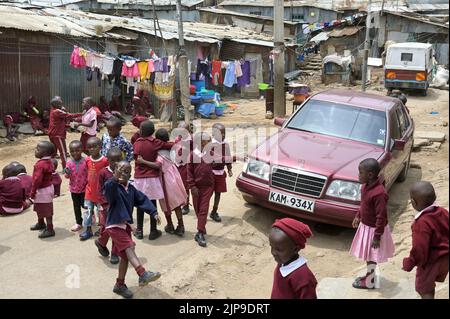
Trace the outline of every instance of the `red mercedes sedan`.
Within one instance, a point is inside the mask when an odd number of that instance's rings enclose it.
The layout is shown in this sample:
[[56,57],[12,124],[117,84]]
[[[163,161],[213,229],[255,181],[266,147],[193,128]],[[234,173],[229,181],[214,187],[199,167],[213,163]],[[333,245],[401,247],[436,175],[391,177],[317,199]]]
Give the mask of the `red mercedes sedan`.
[[361,185],[358,179],[358,164],[366,158],[374,158],[378,160],[382,168],[381,174],[388,191],[395,181],[404,181],[408,173],[413,142],[414,124],[408,110],[399,99],[354,91],[333,89],[313,95],[307,100],[287,119],[275,118],[275,124],[280,125],[281,129],[258,146],[248,157],[242,172],[235,183],[246,201],[293,216],[325,223],[349,227],[359,207]]

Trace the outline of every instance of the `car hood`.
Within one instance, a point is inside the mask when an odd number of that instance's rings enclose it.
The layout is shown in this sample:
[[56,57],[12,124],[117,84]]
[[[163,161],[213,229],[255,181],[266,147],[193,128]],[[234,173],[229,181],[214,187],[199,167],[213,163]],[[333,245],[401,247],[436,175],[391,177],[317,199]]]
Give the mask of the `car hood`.
[[359,164],[363,159],[370,158],[374,158],[378,160],[384,153],[384,149],[378,146],[360,142],[290,129],[285,128],[273,135],[255,149],[252,156],[272,164],[296,168],[326,176],[330,178],[337,178],[358,181],[358,168]]

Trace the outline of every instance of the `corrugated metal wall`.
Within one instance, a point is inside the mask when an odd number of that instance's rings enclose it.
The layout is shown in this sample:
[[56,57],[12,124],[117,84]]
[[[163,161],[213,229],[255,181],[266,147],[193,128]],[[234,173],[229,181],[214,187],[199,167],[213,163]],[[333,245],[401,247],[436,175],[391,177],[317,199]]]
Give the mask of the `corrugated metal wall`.
[[8,112],[21,112],[28,97],[32,95],[36,97],[39,106],[47,105],[49,98],[49,60],[48,45],[22,42],[19,43],[16,38],[2,38],[0,45],[0,112],[1,116]]

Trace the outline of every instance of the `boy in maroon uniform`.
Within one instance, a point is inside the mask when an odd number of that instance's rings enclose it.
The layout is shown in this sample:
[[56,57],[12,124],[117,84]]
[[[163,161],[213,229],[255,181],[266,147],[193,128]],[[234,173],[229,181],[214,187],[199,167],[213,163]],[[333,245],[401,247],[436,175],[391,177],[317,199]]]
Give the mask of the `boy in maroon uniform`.
[[294,219],[288,218],[284,218],[273,223],[269,239],[271,248],[271,252],[278,265],[275,269],[271,299],[317,299],[316,292],[317,280],[306,264],[307,260],[303,257],[299,255],[299,251],[305,248],[305,244],[307,240],[312,234],[308,226]]
[[[122,161],[122,153],[120,149],[116,147],[109,149],[107,154],[107,158],[110,165],[101,169],[99,175],[99,195],[101,193],[100,202],[102,209],[100,213],[100,228],[95,235],[100,237],[94,242],[100,252],[104,252],[102,256],[107,257],[109,254],[108,250],[106,247],[110,237],[108,233],[105,229],[108,207],[109,209],[109,204],[103,194],[103,189],[106,182],[113,177],[114,171],[117,163]],[[111,264],[115,264],[119,263],[119,259],[117,255],[111,252],[111,256],[110,260]]]
[[211,141],[211,137],[205,132],[196,133],[194,140],[194,144],[200,144],[199,147],[195,147],[191,154],[190,160],[187,166],[187,183],[192,195],[194,209],[197,216],[197,228],[198,232],[195,236],[195,241],[202,247],[206,247],[207,243],[204,236],[206,233],[206,225],[210,199],[213,193],[214,181],[212,165],[212,157],[208,150],[207,146]]
[[187,193],[187,198],[186,205],[182,207],[182,214],[185,215],[189,213],[189,187],[187,183],[187,164],[191,153],[193,149],[192,126],[184,122],[180,122],[177,129],[179,135],[177,137],[175,141],[176,143],[176,155],[175,164],[176,164],[181,177],[185,188]]
[[403,270],[409,272],[415,267],[417,267],[416,276],[416,290],[423,299],[434,299],[435,291],[435,282],[444,282],[449,270],[449,214],[447,210],[435,204],[436,196],[433,186],[428,182],[422,181],[414,184],[410,191],[411,202],[414,209],[418,212],[412,225],[412,247],[409,257],[403,259]]
[[78,117],[81,114],[70,114],[62,110],[63,104],[61,97],[56,96],[50,101],[51,107],[50,113],[48,135],[50,140],[59,152],[63,169],[66,167],[67,153],[68,155],[66,144],[66,121],[70,119]]
[[[37,214],[38,218],[38,222],[29,229],[32,230],[42,230],[38,237],[41,238],[45,238],[55,236],[52,219],[53,213],[53,205],[54,189],[52,183],[52,173],[54,168],[51,157],[55,152],[55,147],[51,142],[45,141],[40,141],[35,150],[35,157],[39,159],[37,163],[34,165],[33,176],[33,183],[30,197],[34,202],[34,210]],[[46,224],[44,221],[45,218]]]
[[25,196],[26,200],[25,201],[24,210],[31,206],[32,202],[31,203],[30,197],[32,185],[32,176],[28,175],[25,167],[23,164],[14,161],[14,162],[9,163],[13,166],[13,175],[18,177],[20,180],[23,190],[24,188]]

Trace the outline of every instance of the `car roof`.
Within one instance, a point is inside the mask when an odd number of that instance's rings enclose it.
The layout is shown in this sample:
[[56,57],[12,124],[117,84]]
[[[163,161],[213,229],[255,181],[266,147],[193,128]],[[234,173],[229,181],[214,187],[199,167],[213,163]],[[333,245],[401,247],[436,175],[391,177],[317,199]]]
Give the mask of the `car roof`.
[[398,99],[396,98],[361,92],[360,91],[339,89],[330,89],[316,94],[311,97],[312,100],[328,101],[333,102],[371,109],[382,111],[386,111],[393,107],[397,102],[398,104]]
[[410,42],[406,42],[404,43],[398,43],[390,45],[389,48],[416,48],[427,49],[433,46],[431,45],[433,44],[426,43]]

